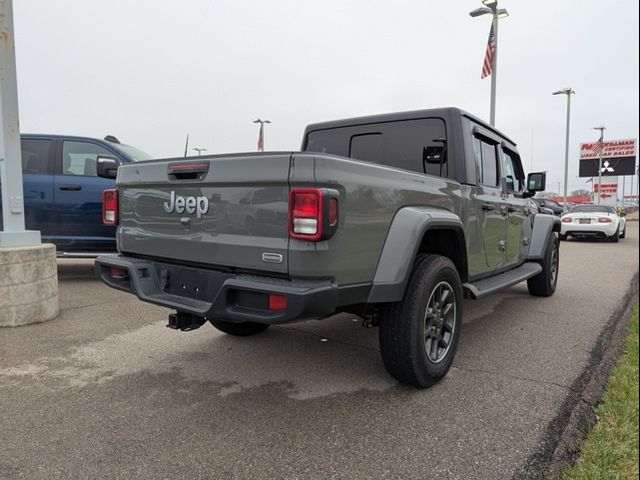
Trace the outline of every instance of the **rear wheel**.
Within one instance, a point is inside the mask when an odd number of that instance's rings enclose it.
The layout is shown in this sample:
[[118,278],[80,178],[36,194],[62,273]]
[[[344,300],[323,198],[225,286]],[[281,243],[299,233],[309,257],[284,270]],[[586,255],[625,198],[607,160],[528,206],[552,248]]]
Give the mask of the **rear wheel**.
[[542,262],[542,271],[535,276],[527,280],[528,290],[531,295],[547,297],[552,295],[555,291],[557,283],[559,268],[559,240],[557,236],[553,235],[551,242],[545,253],[545,256]]
[[613,243],[617,243],[619,241],[620,235],[619,231],[616,231],[612,236],[608,237],[608,240]]
[[620,239],[624,239],[626,236],[626,223],[625,225],[622,232],[619,236]]
[[215,319],[209,319],[210,323],[216,328],[224,333],[236,336],[250,336],[261,332],[267,329],[270,325],[251,322],[244,322],[238,323],[226,321],[217,318]]
[[559,238],[559,240],[563,241],[567,240],[568,236],[569,235],[563,234],[560,233],[558,236]]
[[460,279],[453,263],[446,257],[435,255],[424,255],[417,260],[410,277],[402,301],[388,305],[382,317],[379,332],[379,337],[382,359],[387,371],[399,381],[421,388],[433,385],[446,375],[452,363],[458,344],[462,321],[462,289]]

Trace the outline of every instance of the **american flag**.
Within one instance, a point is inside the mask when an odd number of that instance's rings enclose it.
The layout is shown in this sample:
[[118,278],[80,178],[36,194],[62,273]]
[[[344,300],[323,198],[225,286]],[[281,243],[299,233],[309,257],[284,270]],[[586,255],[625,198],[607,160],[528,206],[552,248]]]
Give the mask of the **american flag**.
[[257,150],[263,152],[264,150],[264,124],[260,122],[260,126],[258,139],[257,146]]
[[492,74],[493,59],[495,48],[494,29],[492,24],[490,29],[486,51],[482,69],[481,78],[482,79]]

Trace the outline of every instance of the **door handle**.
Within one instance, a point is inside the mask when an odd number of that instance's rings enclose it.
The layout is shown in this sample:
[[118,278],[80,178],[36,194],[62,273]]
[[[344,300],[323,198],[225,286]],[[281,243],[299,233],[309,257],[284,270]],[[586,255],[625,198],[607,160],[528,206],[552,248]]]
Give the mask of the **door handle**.
[[496,210],[495,206],[494,206],[490,204],[482,204],[481,208],[482,210],[487,212],[494,211]]
[[60,190],[65,191],[80,191],[82,187],[79,185],[61,185],[59,188]]

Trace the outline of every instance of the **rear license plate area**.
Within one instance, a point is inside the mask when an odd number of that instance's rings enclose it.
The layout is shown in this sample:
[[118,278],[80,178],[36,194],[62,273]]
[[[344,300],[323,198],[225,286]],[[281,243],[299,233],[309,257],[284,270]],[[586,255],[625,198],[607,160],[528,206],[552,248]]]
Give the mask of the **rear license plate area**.
[[213,270],[207,270],[184,266],[174,265],[159,263],[154,264],[160,285],[161,290],[165,293],[198,300],[213,301],[223,283],[229,276],[229,274]]
[[579,222],[581,224],[590,224],[591,222],[591,220],[589,219],[580,219]]

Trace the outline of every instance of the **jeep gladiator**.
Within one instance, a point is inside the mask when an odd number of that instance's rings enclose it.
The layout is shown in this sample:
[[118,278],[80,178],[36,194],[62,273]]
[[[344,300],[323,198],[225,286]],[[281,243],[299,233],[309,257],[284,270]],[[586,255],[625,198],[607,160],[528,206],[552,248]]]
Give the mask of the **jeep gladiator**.
[[526,280],[530,294],[548,297],[555,292],[559,266],[558,217],[535,213],[529,197],[544,189],[545,173],[525,175],[515,142],[485,122],[455,107],[356,118],[309,125],[305,130],[301,151],[224,155],[159,160],[122,166],[118,171],[117,189],[104,191],[104,221],[117,226],[118,255],[97,257],[96,274],[108,285],[137,295],[142,300],[176,310],[169,317],[168,327],[189,331],[208,321],[224,333],[241,336],[256,334],[273,324],[313,318],[322,319],[341,311],[361,315],[368,325],[378,325],[381,354],[386,370],[399,381],[424,388],[440,380],[451,366],[460,338],[464,298],[478,299]]

